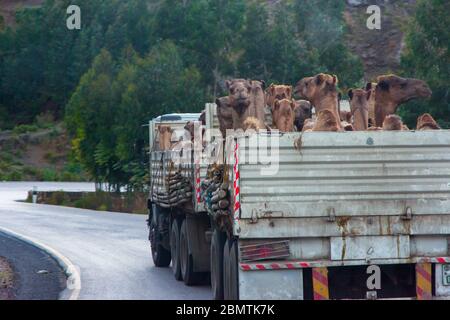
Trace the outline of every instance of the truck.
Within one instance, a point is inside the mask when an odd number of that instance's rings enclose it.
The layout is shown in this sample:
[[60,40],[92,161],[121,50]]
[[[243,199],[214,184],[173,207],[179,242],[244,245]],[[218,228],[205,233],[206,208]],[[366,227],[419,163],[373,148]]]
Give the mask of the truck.
[[[284,133],[263,131],[229,134],[223,142],[208,138],[200,144],[202,148],[214,145],[217,163],[205,163],[194,147],[178,150],[157,150],[158,126],[166,125],[179,132],[189,121],[197,121],[199,114],[160,116],[150,122],[150,175],[152,180],[148,202],[150,237],[153,260],[156,267],[172,267],[175,278],[191,286],[210,279],[213,299],[238,300],[285,299],[308,300],[345,299],[450,299],[450,130],[423,131],[299,132]],[[215,104],[206,104],[205,130],[217,128],[218,124]],[[182,179],[182,193],[169,187],[179,185]],[[176,163],[182,153],[186,160]],[[174,143],[180,137],[174,134]]]

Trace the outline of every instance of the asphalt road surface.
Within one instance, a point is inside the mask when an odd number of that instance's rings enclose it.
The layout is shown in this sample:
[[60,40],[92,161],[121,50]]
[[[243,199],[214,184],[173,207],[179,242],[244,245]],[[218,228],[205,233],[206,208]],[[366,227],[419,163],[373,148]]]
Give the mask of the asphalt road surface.
[[81,290],[78,299],[149,299],[160,300],[169,299],[182,300],[211,299],[210,286],[189,287],[175,280],[170,269],[155,268],[151,259],[149,243],[147,237],[146,216],[140,215],[92,211],[45,205],[30,204],[16,201],[25,199],[28,191],[37,186],[38,190],[93,191],[93,184],[85,183],[44,183],[27,182],[23,183],[0,183],[0,228],[2,227],[37,240],[43,244],[51,247],[69,259],[79,270],[81,277]]
[[55,260],[45,252],[29,244],[1,232],[0,233],[0,256],[7,256],[9,264],[13,266],[14,277],[13,286],[14,298],[18,300],[55,300],[59,298],[60,293],[66,286],[66,277],[63,271]]

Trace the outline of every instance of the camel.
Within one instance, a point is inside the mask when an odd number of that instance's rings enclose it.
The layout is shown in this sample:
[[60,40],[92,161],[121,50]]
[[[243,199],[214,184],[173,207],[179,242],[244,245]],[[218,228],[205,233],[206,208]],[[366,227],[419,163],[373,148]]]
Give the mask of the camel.
[[244,121],[249,117],[253,117],[259,120],[260,124],[264,124],[265,113],[264,112],[265,103],[264,86],[264,82],[260,81],[253,81],[241,79],[236,79],[225,82],[229,91],[229,104],[231,108],[232,122],[235,130],[244,128]]
[[291,132],[295,131],[294,126],[295,117],[294,108],[296,107],[295,102],[289,99],[284,99],[280,100],[275,100],[273,112],[274,122],[278,130],[282,132]]
[[417,123],[416,130],[420,131],[431,130],[440,130],[441,128],[434,119],[429,113],[425,113],[418,118]]
[[386,75],[377,77],[377,84],[375,90],[375,118],[376,126],[382,126],[384,120],[388,115],[395,114],[399,105],[407,102],[413,99],[420,98],[429,98],[432,94],[432,92],[428,85],[423,81],[418,79],[402,78],[395,75]]
[[262,123],[261,122],[261,121],[254,117],[249,117],[244,121],[243,126],[243,128],[242,128],[244,131],[251,130],[257,131],[266,129],[265,125]]
[[278,117],[276,115],[276,111],[274,110],[275,102],[276,100],[291,99],[292,97],[292,86],[284,85],[278,85],[272,84],[267,88],[266,93],[266,100],[271,112],[272,117],[272,121],[271,124],[276,128],[275,120],[274,117]]
[[353,126],[356,131],[364,131],[368,130],[369,124],[369,102],[371,95],[371,91],[367,91],[360,89],[349,89],[348,94],[350,101],[351,114],[353,117]]
[[303,129],[302,127],[302,132],[308,132],[312,131],[315,125],[315,121],[312,119],[306,119],[304,122]]
[[404,130],[404,126],[402,120],[398,115],[393,114],[386,116],[386,117],[383,123],[382,130],[387,131],[402,131]]
[[352,113],[350,111],[340,110],[339,114],[340,114],[341,123],[343,121],[348,123],[352,123]]
[[162,125],[158,127],[159,137],[159,149],[162,151],[170,150],[171,146],[171,139],[173,131],[170,126],[166,126]]
[[295,117],[294,124],[296,127],[298,131],[302,131],[306,120],[312,118],[312,106],[310,102],[305,100],[294,100],[295,105],[294,109],[294,113]]
[[292,86],[284,85],[279,85],[271,84],[269,88],[266,90],[266,94],[267,104],[272,108],[272,110],[275,105],[275,101],[278,100],[280,101],[284,99],[291,99],[292,97]]
[[223,137],[226,137],[226,130],[233,129],[232,109],[229,102],[229,98],[228,96],[216,99],[217,110],[217,114],[219,123],[220,130],[222,134]]
[[336,113],[331,111],[332,110],[325,109],[319,112],[313,128],[312,131],[316,132],[318,131],[331,132],[335,132],[342,131],[341,127],[340,126],[340,120],[336,115]]
[[[327,110],[334,114],[335,118],[340,120],[339,107],[339,94],[337,88],[338,80],[337,76],[325,74],[321,73],[313,77],[304,78],[298,82],[295,88],[295,94],[311,102],[314,105],[317,115],[322,111]],[[338,120],[338,127],[341,128],[340,122]]]

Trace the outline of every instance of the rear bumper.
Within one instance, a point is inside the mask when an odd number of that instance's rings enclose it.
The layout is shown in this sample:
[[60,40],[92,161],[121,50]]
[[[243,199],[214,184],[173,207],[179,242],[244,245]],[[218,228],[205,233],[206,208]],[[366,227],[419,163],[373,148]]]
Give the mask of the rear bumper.
[[303,261],[270,261],[246,263],[240,263],[240,269],[243,271],[258,271],[267,270],[294,269],[313,268],[330,267],[349,266],[372,265],[399,264],[435,263],[438,264],[450,264],[450,257],[413,257],[415,258],[399,259],[384,259],[362,260],[335,261],[327,260]]
[[[239,287],[240,299],[247,300],[274,300],[283,299],[298,300],[311,299],[315,300],[338,299],[360,299],[368,293],[375,292],[375,299],[384,300],[450,300],[450,287],[442,285],[442,264],[450,264],[450,257],[417,257],[409,259],[390,259],[366,261],[278,261],[259,263],[240,263],[239,276]],[[383,288],[374,290],[366,288],[366,282],[371,275],[365,272],[368,265],[379,265],[383,271]],[[351,291],[356,290],[350,283],[336,288],[336,283],[345,283],[347,274],[356,268],[360,270],[356,285],[360,294],[346,296],[347,288]],[[405,279],[405,273],[395,271],[393,274],[392,270],[399,270],[397,265],[408,265],[409,274]],[[392,269],[390,274],[386,277],[385,269]],[[385,285],[387,279],[391,280],[390,287]],[[392,297],[407,297],[405,298],[390,298]]]

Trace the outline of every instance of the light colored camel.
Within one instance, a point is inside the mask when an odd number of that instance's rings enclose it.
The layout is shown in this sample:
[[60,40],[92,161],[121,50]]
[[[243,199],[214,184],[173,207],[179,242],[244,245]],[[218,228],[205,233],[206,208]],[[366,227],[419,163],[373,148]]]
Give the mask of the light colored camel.
[[[331,112],[336,119],[340,120],[339,104],[339,95],[337,87],[338,81],[337,76],[325,74],[321,73],[313,77],[304,78],[298,82],[295,88],[295,94],[311,102],[315,109],[317,115],[322,111],[327,110]],[[338,127],[341,128],[340,121],[338,121]]]

